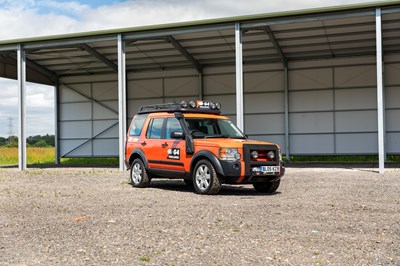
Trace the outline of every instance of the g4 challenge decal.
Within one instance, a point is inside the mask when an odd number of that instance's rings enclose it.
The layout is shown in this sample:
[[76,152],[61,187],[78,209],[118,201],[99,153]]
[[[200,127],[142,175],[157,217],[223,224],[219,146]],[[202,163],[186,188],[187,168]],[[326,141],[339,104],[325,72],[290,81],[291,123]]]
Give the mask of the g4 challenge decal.
[[179,160],[180,158],[180,149],[178,148],[171,148],[173,149],[169,149],[168,152],[168,157],[167,157],[168,159]]

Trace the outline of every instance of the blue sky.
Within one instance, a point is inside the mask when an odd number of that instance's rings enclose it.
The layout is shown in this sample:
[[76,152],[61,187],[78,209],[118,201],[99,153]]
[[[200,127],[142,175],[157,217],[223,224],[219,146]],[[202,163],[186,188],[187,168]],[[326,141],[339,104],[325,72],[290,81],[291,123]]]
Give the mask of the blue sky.
[[[194,1],[182,0],[99,0],[95,1],[87,0],[0,0],[0,41],[12,39],[90,31],[114,28],[118,28],[196,20],[281,11],[330,6],[377,1],[345,0],[239,0],[235,1],[229,0],[198,0]],[[48,134],[54,134],[54,100],[52,87],[35,84],[28,84],[27,95],[27,135]],[[0,136],[7,137],[9,132],[9,117],[14,120],[13,134],[18,134],[17,121],[17,85],[16,81],[0,79]]]

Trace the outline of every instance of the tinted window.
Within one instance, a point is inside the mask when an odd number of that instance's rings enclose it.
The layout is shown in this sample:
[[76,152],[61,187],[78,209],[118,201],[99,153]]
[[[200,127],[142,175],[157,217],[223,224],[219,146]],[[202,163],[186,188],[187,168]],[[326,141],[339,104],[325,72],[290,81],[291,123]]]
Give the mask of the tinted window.
[[153,118],[148,129],[147,136],[147,138],[154,139],[160,139],[161,137],[162,130],[164,119],[165,118],[155,118],[154,120]]
[[165,138],[167,139],[171,139],[170,134],[171,136],[171,132],[178,131],[182,131],[182,129],[177,118],[169,118],[167,119],[166,128],[166,133]]
[[133,118],[133,122],[131,124],[130,132],[130,136],[140,136],[145,120],[146,122],[147,114],[143,114],[145,115],[137,115]]

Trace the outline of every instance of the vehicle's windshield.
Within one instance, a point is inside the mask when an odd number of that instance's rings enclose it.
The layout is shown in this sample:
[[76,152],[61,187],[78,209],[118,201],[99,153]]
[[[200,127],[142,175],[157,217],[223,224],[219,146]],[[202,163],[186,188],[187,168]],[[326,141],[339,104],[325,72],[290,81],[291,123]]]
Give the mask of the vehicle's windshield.
[[185,118],[186,122],[190,132],[194,138],[245,138],[242,132],[229,120],[224,119],[202,118]]

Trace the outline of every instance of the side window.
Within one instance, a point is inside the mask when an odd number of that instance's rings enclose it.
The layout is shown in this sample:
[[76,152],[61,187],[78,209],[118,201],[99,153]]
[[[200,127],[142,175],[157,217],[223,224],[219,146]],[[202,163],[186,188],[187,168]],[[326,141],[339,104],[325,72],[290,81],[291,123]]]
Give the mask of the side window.
[[163,127],[164,119],[165,118],[154,118],[156,119],[152,119],[148,128],[146,136],[149,139],[161,139],[162,127]]
[[170,134],[171,136],[171,132],[178,131],[182,131],[182,129],[177,118],[168,118],[166,124],[166,133],[165,138],[167,139],[171,139]]
[[140,136],[142,129],[147,117],[147,114],[143,114],[145,115],[136,115],[133,119],[133,121],[131,125],[129,135],[132,136]]

